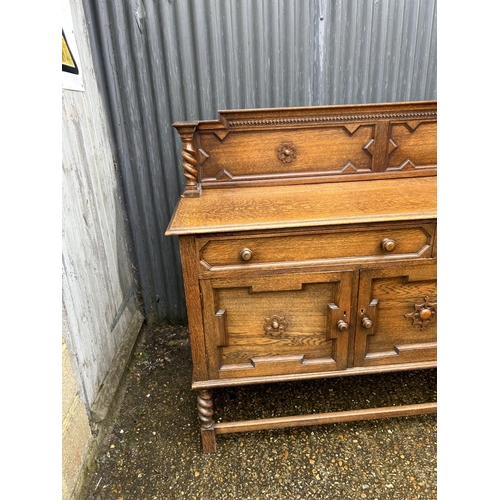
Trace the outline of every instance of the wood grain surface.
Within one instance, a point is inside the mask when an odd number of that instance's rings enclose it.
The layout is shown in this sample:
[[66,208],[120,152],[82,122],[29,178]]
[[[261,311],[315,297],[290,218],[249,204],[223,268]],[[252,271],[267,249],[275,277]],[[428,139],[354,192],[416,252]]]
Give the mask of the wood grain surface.
[[175,124],[183,140],[182,158],[187,184],[165,235],[179,235],[193,359],[193,388],[197,390],[203,449],[208,452],[216,451],[215,434],[436,412],[436,403],[224,423],[216,422],[210,389],[216,387],[429,368],[437,365],[437,207],[436,102],[424,102],[267,110],[241,110],[221,112],[218,121]]
[[432,219],[437,216],[437,188],[435,176],[397,179],[317,184],[294,186],[270,186],[249,188],[210,190],[205,190],[199,198],[181,198],[175,213],[165,235],[202,234],[219,232],[242,231],[285,228],[392,221]]

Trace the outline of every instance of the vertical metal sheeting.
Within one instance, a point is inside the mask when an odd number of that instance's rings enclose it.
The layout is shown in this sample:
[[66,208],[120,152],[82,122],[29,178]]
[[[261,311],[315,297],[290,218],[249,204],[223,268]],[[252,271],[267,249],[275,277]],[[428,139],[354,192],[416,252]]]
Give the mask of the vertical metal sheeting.
[[179,152],[181,144],[170,124],[182,120],[216,119],[218,110],[227,109],[406,101],[436,99],[436,0],[118,0],[110,1],[84,0],[98,76],[103,90],[116,148],[115,153],[124,191],[135,249],[135,261],[146,313],[150,319],[185,320],[185,308],[177,240],[163,236],[184,184]]

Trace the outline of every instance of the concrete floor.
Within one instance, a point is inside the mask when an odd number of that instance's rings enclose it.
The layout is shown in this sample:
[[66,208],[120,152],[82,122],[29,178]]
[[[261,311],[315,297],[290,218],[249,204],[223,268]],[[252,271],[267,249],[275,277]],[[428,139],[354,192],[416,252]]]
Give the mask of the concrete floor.
[[[201,451],[195,392],[190,389],[191,365],[189,341],[185,328],[167,326],[144,327],[135,350],[123,388],[121,403],[112,417],[82,498],[86,500],[191,499],[213,500],[234,499],[242,500],[283,499],[353,500],[366,499],[431,500],[437,498],[437,438],[436,415],[427,415],[217,436],[217,453],[204,455]],[[436,370],[422,371],[221,389],[214,391],[215,418],[224,421],[423,402],[436,400]]]

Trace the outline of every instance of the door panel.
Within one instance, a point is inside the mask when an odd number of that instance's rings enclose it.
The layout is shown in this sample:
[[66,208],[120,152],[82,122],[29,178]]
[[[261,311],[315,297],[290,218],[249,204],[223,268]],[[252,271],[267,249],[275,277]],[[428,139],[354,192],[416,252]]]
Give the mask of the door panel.
[[437,355],[437,333],[436,329],[437,299],[436,264],[414,265],[408,264],[402,267],[365,270],[361,270],[360,274],[355,343],[355,366],[377,366],[391,364],[434,361]]
[[347,366],[351,301],[354,272],[307,273],[239,278],[201,280],[204,308],[204,317],[210,378],[214,379],[314,372],[345,369]]

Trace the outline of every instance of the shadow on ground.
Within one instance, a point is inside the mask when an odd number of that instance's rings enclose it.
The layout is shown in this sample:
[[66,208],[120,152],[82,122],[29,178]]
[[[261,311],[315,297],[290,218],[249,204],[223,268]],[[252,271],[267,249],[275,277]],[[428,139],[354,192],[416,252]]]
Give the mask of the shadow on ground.
[[[201,451],[195,392],[191,390],[191,360],[188,334],[186,328],[163,325],[143,328],[132,358],[120,403],[107,430],[82,496],[82,500],[225,499],[247,500],[280,499],[354,500],[365,499],[431,500],[437,498],[436,445],[437,437],[436,414],[217,436],[217,453],[204,455]],[[436,400],[436,370],[419,371],[223,389],[214,390],[215,419],[224,421],[425,402]]]

